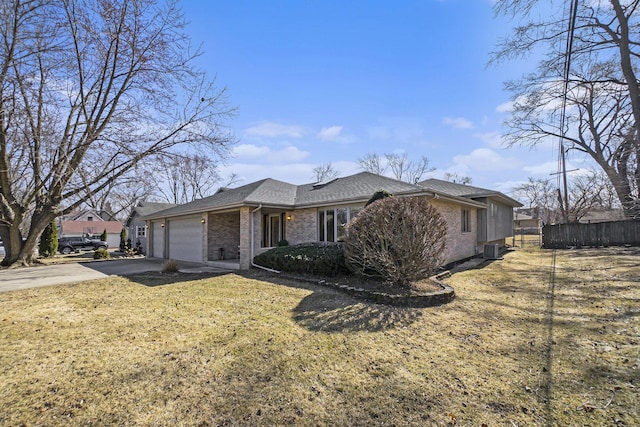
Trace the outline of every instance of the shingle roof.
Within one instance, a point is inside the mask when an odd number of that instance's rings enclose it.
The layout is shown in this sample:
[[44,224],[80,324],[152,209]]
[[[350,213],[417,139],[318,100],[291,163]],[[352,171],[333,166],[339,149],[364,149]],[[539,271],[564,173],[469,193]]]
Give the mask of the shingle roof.
[[368,200],[376,191],[385,190],[395,195],[418,193],[424,193],[425,189],[419,186],[400,181],[390,178],[366,172],[362,172],[357,174],[332,180],[324,184],[310,184],[302,185],[297,188],[296,206],[303,206],[321,204],[327,204],[343,202],[351,200],[359,200],[363,199]]
[[139,205],[134,208],[135,211],[138,215],[143,216],[147,215],[166,209],[176,206],[176,204],[170,203],[150,202],[144,201],[139,203]]
[[474,199],[486,197],[496,197],[513,206],[522,206],[518,201],[500,192],[483,188],[441,180],[432,178],[419,182],[418,185],[437,192],[459,197]]
[[214,209],[221,209],[235,207],[243,205],[249,205],[266,204],[286,207],[289,206],[293,207],[295,199],[296,186],[291,184],[269,178],[258,181],[239,187],[231,189],[226,189],[206,198],[196,200],[192,202],[177,206],[148,215],[145,219],[149,219],[201,212]]
[[[434,180],[444,184],[429,186],[409,183],[367,172],[362,172],[350,176],[334,179],[324,183],[311,183],[298,186],[269,178],[231,189],[224,189],[211,196],[185,204],[154,212],[143,218],[147,220],[219,210],[244,206],[255,206],[259,205],[289,209],[336,204],[368,200],[376,191],[385,190],[395,195],[430,194],[439,193],[459,202],[481,207],[485,205],[468,198],[468,191],[461,193],[457,187],[448,186],[446,181]],[[482,190],[481,195],[492,194],[505,196],[501,193],[469,186],[461,186],[470,189]]]

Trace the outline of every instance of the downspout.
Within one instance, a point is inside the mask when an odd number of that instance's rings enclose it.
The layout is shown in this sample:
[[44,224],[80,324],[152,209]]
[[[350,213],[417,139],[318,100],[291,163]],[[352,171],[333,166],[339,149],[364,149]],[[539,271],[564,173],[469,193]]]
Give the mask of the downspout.
[[263,207],[261,203],[257,208],[251,211],[250,218],[250,234],[251,232],[250,241],[251,246],[250,249],[250,265],[257,268],[271,272],[275,273],[280,274],[280,271],[279,271],[258,265],[253,262],[254,254],[254,213],[258,211]]

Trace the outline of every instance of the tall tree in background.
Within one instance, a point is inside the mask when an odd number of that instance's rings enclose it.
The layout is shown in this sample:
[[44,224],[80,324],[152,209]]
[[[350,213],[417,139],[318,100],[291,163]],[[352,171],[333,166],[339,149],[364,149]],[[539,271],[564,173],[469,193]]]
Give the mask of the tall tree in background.
[[509,144],[535,145],[552,137],[555,141],[564,134],[567,149],[583,153],[592,159],[601,167],[613,186],[627,217],[640,217],[640,82],[637,77],[640,60],[640,19],[638,15],[639,0],[622,0],[579,1],[577,10],[567,96],[567,118],[566,129],[560,129],[560,118],[565,87],[564,72],[565,49],[569,26],[568,13],[564,10],[568,2],[557,0],[498,0],[494,6],[497,13],[518,17],[523,23],[516,27],[512,35],[502,41],[492,61],[520,58],[531,53],[545,52],[545,56],[536,70],[519,81],[507,82],[506,86],[513,95],[513,106],[510,117],[506,122],[510,130],[507,136]]
[[222,154],[233,140],[220,124],[232,111],[227,104],[224,90],[217,89],[213,81],[193,66],[193,60],[198,53],[191,50],[190,41],[183,32],[184,22],[174,0],[159,2],[152,0],[4,0],[0,9],[0,162],[0,232],[6,252],[2,265],[31,264],[38,239],[51,220],[80,206],[88,196],[96,194],[118,180],[147,158],[179,153],[183,149]]
[[[593,209],[612,209],[620,206],[614,196],[615,191],[605,175],[600,171],[591,170],[573,177],[568,184],[569,202],[567,217],[572,221],[578,221]],[[562,210],[565,206],[559,200],[557,187],[553,179],[535,179],[530,177],[527,182],[514,187],[512,191],[515,197],[523,201],[536,217],[540,218],[547,223],[558,223],[564,216]]]
[[339,173],[333,166],[330,162],[318,166],[313,169],[313,174],[312,178],[316,182],[320,182],[327,181],[333,179],[337,177]]
[[151,176],[155,184],[154,195],[158,198],[174,204],[182,204],[211,195],[214,191],[221,178],[218,172],[217,165],[213,160],[203,155],[197,154],[195,155],[177,155],[158,159],[154,166]]
[[424,175],[435,169],[429,167],[429,161],[427,157],[423,156],[417,160],[413,160],[409,159],[406,153],[398,154],[385,154],[383,159],[377,154],[371,153],[358,160],[359,165],[362,170],[380,175],[382,175],[390,168],[393,177],[398,180],[412,183],[416,183],[421,180]]

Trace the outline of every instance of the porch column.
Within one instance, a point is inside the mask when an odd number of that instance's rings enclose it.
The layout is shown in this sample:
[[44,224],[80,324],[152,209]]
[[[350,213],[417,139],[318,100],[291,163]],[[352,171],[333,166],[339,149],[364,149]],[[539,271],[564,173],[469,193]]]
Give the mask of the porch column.
[[240,238],[240,255],[239,264],[241,270],[249,270],[252,259],[251,261],[251,209],[248,207],[240,207],[240,228],[239,232]]

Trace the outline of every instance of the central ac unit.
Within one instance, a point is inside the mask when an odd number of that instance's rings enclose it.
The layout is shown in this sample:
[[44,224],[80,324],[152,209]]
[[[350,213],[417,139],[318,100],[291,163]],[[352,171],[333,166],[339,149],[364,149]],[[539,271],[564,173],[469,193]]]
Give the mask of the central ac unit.
[[499,257],[499,245],[497,244],[485,244],[484,247],[484,252],[483,257],[486,259],[498,259]]

